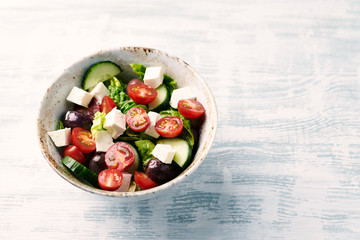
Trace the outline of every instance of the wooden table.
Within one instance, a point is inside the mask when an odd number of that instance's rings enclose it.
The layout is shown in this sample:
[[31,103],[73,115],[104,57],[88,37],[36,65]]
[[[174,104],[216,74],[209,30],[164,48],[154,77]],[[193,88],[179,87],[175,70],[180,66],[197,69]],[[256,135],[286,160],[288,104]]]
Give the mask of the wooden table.
[[[298,239],[360,239],[360,3],[356,1],[240,1],[236,0],[210,1],[149,1],[127,0],[121,1],[14,0],[0,2],[0,104],[1,108],[0,123],[1,168],[0,181],[0,239]],[[114,48],[119,46],[145,46],[163,50],[188,62],[205,78],[216,99],[219,113],[217,137],[207,158],[194,174],[165,193],[142,201],[126,202],[87,193],[66,182],[51,169],[42,156],[37,141],[36,126],[37,110],[42,97],[50,84],[64,69],[80,58],[101,49]]]

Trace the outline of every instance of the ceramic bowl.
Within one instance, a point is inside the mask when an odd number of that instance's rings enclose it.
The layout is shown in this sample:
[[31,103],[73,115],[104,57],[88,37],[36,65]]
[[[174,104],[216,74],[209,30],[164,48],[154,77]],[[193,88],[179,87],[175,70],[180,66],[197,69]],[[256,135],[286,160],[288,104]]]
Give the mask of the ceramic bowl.
[[[123,198],[140,196],[152,194],[167,189],[181,181],[194,172],[205,158],[209,151],[215,136],[217,125],[217,111],[214,98],[209,88],[203,79],[190,65],[176,57],[170,55],[162,51],[154,49],[141,47],[121,47],[116,49],[104,50],[83,58],[66,69],[52,84],[47,90],[40,105],[37,122],[37,129],[41,150],[46,160],[55,171],[64,179],[79,188],[92,193],[103,195]],[[171,181],[157,187],[148,190],[133,192],[116,192],[106,191],[92,187],[84,183],[72,175],[67,168],[62,165],[61,161],[62,157],[60,151],[55,146],[46,132],[55,130],[57,122],[66,111],[73,108],[72,104],[65,100],[73,86],[81,86],[82,77],[89,66],[97,62],[105,60],[110,60],[120,65],[123,70],[122,78],[126,78],[131,79],[136,77],[128,64],[135,63],[142,64],[146,66],[162,66],[166,74],[172,77],[177,83],[178,87],[191,86],[197,94],[197,98],[204,106],[206,110],[206,117],[200,131],[200,135],[198,149],[190,166],[186,169],[177,177]]]

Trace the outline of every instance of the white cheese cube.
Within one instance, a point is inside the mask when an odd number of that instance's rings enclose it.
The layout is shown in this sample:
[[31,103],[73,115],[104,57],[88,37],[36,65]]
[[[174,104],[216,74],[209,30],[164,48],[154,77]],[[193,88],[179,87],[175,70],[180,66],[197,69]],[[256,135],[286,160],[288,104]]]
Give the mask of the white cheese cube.
[[106,152],[114,143],[113,144],[113,139],[111,135],[108,131],[98,131],[96,134],[95,139],[96,147],[96,151],[99,152]]
[[144,133],[155,138],[158,138],[160,136],[155,129],[156,122],[161,118],[160,114],[157,113],[149,110],[148,115],[150,119],[150,124],[147,129],[146,129]]
[[123,134],[126,129],[126,125],[125,116],[121,111],[116,108],[114,108],[105,116],[105,120],[103,126],[103,127],[109,131],[111,135],[114,139],[118,138],[121,134]]
[[126,172],[122,172],[123,176],[123,180],[121,186],[116,190],[114,191],[121,192],[127,192],[129,189],[131,181],[132,175],[132,174]]
[[67,98],[66,98],[67,100],[76,104],[84,107],[88,107],[88,105],[92,99],[93,97],[93,95],[79,88],[74,86],[71,91]]
[[143,78],[145,84],[150,86],[154,88],[154,89],[161,85],[163,81],[163,71],[161,67],[147,67],[145,71],[144,78],[144,80]]
[[54,143],[57,147],[61,147],[69,145],[71,141],[71,128],[64,128],[66,129],[55,130],[57,131],[52,131],[48,132],[48,134],[51,138]]
[[104,82],[99,82],[95,87],[90,93],[91,94],[95,97],[97,101],[101,102],[104,96],[108,96],[110,93],[110,92],[103,83]]
[[157,144],[153,150],[151,154],[162,162],[166,164],[171,164],[173,158],[175,154],[175,151],[170,145],[166,144]]
[[170,102],[170,106],[176,109],[178,108],[178,102],[183,99],[196,99],[196,95],[195,94],[191,89],[190,87],[182,87],[184,88],[175,89],[172,94],[171,97]]

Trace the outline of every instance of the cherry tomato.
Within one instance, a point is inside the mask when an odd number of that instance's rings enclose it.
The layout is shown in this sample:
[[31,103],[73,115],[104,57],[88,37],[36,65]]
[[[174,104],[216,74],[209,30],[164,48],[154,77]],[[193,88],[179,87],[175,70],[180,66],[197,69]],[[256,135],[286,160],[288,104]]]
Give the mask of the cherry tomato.
[[155,99],[157,95],[157,91],[153,88],[150,86],[146,85],[142,83],[137,83],[139,84],[135,84],[128,86],[128,93],[131,99],[135,102],[139,104],[147,104],[151,103]]
[[126,92],[128,95],[128,90],[131,85],[136,84],[143,84],[145,83],[141,80],[137,79],[133,79],[129,81],[127,85]]
[[164,117],[160,119],[156,122],[155,129],[162,137],[170,138],[178,136],[181,132],[183,128],[183,123],[180,117],[177,117],[171,116],[169,117]]
[[135,171],[134,178],[135,182],[140,188],[144,190],[152,188],[158,186],[158,184],[151,180],[145,173],[137,171]]
[[135,108],[131,108],[126,114],[125,119],[130,128],[134,131],[139,132],[144,131],[150,124],[150,119],[146,112],[143,108],[139,107],[133,107]]
[[106,151],[105,158],[105,162],[108,168],[115,169],[122,171],[126,169],[132,165],[135,160],[135,152],[133,148],[128,144],[124,142],[116,142]]
[[102,100],[101,107],[101,112],[104,112],[105,114],[109,113],[112,109],[116,107],[116,103],[113,100],[113,99],[107,96],[104,96]]
[[121,185],[123,181],[123,175],[121,171],[122,170],[114,169],[105,169],[98,175],[98,179],[99,185],[102,189],[110,191],[113,191],[119,188]]
[[63,157],[68,156],[72,158],[78,162],[82,164],[84,164],[86,163],[86,159],[84,155],[76,146],[72,145],[67,145],[69,146],[64,147],[63,152]]
[[201,103],[193,99],[183,99],[178,102],[178,107],[179,113],[185,117],[190,119],[194,119],[199,117],[203,115],[205,113],[205,109]]
[[91,132],[82,128],[78,127],[75,127],[72,131],[72,144],[76,146],[82,153],[89,153],[95,150],[96,149],[96,145],[95,141],[92,136]]

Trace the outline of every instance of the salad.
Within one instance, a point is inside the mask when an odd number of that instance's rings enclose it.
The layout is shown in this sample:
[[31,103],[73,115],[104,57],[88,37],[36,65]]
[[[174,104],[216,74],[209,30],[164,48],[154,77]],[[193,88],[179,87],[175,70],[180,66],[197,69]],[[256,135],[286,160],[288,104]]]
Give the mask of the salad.
[[196,151],[199,131],[205,115],[205,109],[201,103],[197,101],[195,92],[189,87],[178,88],[175,80],[163,72],[162,66],[146,67],[140,64],[129,64],[138,78],[127,81],[121,79],[122,68],[114,62],[108,61],[101,61],[90,66],[83,77],[81,88],[74,85],[67,97],[67,101],[74,103],[74,108],[68,111],[59,120],[57,128],[48,134],[63,156],[62,163],[75,175],[84,182],[94,187],[110,191],[119,191],[124,192],[146,190],[165,183],[173,179],[189,166]]

